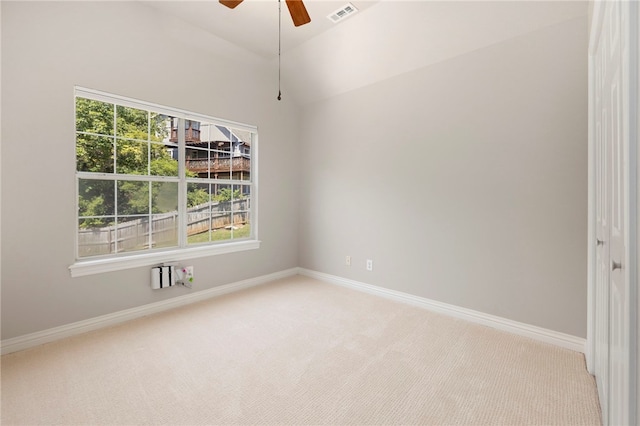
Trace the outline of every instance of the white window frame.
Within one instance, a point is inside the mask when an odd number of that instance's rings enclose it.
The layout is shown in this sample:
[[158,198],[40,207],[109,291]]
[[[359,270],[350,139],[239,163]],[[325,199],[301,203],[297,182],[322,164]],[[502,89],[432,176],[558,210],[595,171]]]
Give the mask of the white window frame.
[[[251,132],[251,181],[239,183],[231,180],[231,184],[250,185],[251,203],[250,213],[251,233],[248,239],[232,240],[201,245],[188,246],[185,240],[184,232],[180,229],[179,247],[167,249],[153,249],[140,252],[132,252],[102,256],[93,258],[79,258],[78,253],[78,181],[84,175],[96,173],[78,172],[74,161],[75,175],[75,254],[76,262],[68,267],[72,277],[76,277],[153,265],[166,262],[172,262],[255,249],[260,247],[258,236],[258,128],[254,126],[164,106],[76,86],[74,90],[74,112],[76,97],[80,97],[135,108],[148,110],[179,118],[181,125],[187,120],[202,121],[235,129]],[[184,133],[179,133],[179,185],[186,187],[187,180],[184,175],[184,154],[185,148]],[[178,214],[181,228],[186,228],[186,192],[180,190]]]

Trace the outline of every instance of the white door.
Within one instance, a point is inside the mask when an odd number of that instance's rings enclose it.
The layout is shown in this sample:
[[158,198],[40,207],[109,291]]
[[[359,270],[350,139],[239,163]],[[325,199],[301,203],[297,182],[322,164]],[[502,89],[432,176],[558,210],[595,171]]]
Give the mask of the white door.
[[630,126],[629,113],[629,95],[631,88],[629,77],[629,36],[630,2],[616,2],[607,5],[611,13],[605,14],[605,22],[609,22],[608,36],[610,40],[610,66],[607,70],[606,84],[609,88],[611,127],[607,142],[610,146],[611,159],[610,182],[611,199],[610,254],[610,273],[609,316],[610,320],[609,381],[610,390],[609,411],[609,425],[630,425],[631,365],[631,301],[627,236],[627,223],[629,219],[628,195],[629,191],[629,178],[628,171]]
[[635,323],[632,324],[632,299],[630,268],[634,263],[630,257],[628,236],[630,215],[629,197],[630,145],[630,88],[630,32],[631,2],[605,1],[599,3],[597,14],[599,19],[594,20],[598,36],[592,39],[591,51],[595,74],[593,81],[595,158],[596,240],[595,291],[595,372],[603,418],[603,425],[629,425],[635,415],[635,389],[630,378],[634,365],[632,346]]
[[[609,316],[609,211],[609,184],[608,179],[609,163],[608,146],[603,136],[607,131],[606,111],[603,105],[602,93],[603,79],[602,67],[596,66],[594,83],[596,87],[594,99],[595,107],[595,185],[596,235],[595,296],[596,302],[595,323],[601,325],[608,324]],[[607,418],[609,391],[609,326],[596,326],[595,331],[595,366],[597,386],[601,405],[603,418]]]

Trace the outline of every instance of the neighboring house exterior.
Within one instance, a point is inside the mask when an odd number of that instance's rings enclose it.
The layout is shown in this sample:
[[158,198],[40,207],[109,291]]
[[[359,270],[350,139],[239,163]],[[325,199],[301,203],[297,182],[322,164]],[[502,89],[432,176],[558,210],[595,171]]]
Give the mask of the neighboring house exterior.
[[[191,120],[185,120],[186,134],[185,138],[186,148],[186,169],[203,178],[243,180],[250,180],[251,166],[250,156],[251,152],[251,144],[248,132],[245,136],[242,131],[238,131],[221,126],[209,124]],[[170,142],[177,143],[177,131],[178,119],[173,119],[172,124]],[[174,149],[172,155],[176,156],[178,151]]]

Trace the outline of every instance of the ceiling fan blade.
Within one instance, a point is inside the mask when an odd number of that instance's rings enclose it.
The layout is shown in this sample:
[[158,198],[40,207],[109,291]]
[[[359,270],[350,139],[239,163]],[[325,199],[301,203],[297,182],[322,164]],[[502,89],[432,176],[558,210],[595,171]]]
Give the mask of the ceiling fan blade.
[[243,0],[219,0],[220,3],[232,9],[239,5]]
[[295,26],[300,26],[310,22],[311,20],[302,0],[285,0],[288,7],[293,21]]

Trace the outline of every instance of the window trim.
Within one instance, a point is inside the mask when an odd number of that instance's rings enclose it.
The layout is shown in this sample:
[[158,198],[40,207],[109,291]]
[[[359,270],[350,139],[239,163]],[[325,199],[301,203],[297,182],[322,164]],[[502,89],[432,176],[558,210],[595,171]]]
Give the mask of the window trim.
[[[219,125],[249,132],[252,134],[251,173],[250,189],[252,197],[250,214],[251,228],[251,236],[247,239],[231,240],[227,242],[220,242],[194,246],[173,247],[169,249],[108,255],[98,257],[78,258],[78,232],[77,228],[78,208],[78,179],[85,172],[78,172],[74,161],[75,197],[75,221],[74,244],[75,261],[69,268],[72,277],[76,277],[140,267],[149,266],[160,263],[181,261],[191,259],[255,249],[260,248],[260,241],[258,237],[258,133],[258,127],[160,105],[86,88],[75,86],[73,99],[75,112],[75,98],[80,97],[135,108],[145,108],[152,111],[172,116],[184,120],[212,122]],[[181,149],[185,149],[183,140]],[[182,216],[183,222],[187,218]],[[150,177],[154,180],[159,177]],[[179,138],[184,139],[184,134]],[[182,176],[183,171],[178,173]],[[179,163],[182,169],[183,164]],[[164,180],[161,176],[159,180]]]
[[215,244],[177,249],[164,251],[142,253],[119,257],[102,258],[98,259],[77,261],[69,267],[70,272],[72,277],[78,277],[139,267],[150,266],[161,263],[170,262],[174,262],[210,256],[237,252],[255,249],[259,249],[261,241],[255,239],[219,244]]

